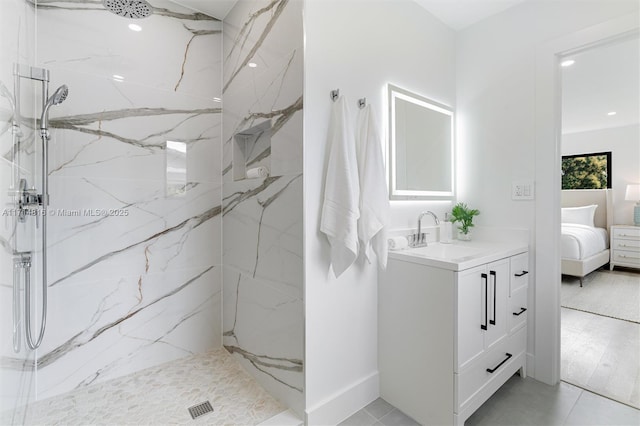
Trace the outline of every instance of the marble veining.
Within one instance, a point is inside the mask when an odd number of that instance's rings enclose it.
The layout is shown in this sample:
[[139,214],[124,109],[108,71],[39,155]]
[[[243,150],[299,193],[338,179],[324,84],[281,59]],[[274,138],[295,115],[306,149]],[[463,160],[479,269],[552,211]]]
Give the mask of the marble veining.
[[[172,360],[222,347],[222,269],[222,209],[221,142],[222,107],[213,98],[220,95],[222,82],[222,22],[165,0],[150,0],[154,14],[141,22],[145,30],[138,34],[126,29],[127,20],[106,11],[100,0],[38,0],[9,0],[24,5],[25,13],[37,15],[39,43],[32,45],[38,61],[20,61],[51,70],[51,87],[68,84],[69,98],[50,110],[49,265],[49,301],[48,330],[37,358],[13,353],[11,342],[11,297],[11,243],[16,236],[8,219],[0,222],[0,240],[2,340],[0,347],[0,382],[17,385],[1,389],[1,407],[18,407],[37,394],[38,399],[52,397],[75,389],[79,390]],[[40,144],[34,129],[39,109],[21,111],[23,136],[19,151],[26,166],[40,155]],[[0,136],[2,183],[11,176],[12,142],[9,126]],[[33,245],[38,231],[32,217],[18,229],[34,228],[23,243]],[[177,192],[169,187],[170,173],[182,172],[183,182]],[[38,245],[30,247],[36,254],[31,277],[36,283],[40,273]],[[149,48],[150,42],[161,36],[168,41],[161,49]],[[25,392],[15,390],[28,381],[37,364],[38,381],[25,385]],[[182,156],[183,166],[173,166],[168,162],[169,154]],[[0,77],[5,85],[11,86],[12,77],[2,66]],[[37,177],[28,166],[22,172],[31,184]],[[25,29],[2,26],[2,37],[8,30],[21,32]],[[169,153],[169,141],[180,150]],[[121,82],[114,79],[115,73],[124,76]],[[3,130],[7,115],[1,113]]]
[[189,40],[185,48],[184,57],[181,68],[180,77],[173,91],[177,91],[181,83],[184,76],[185,70],[190,47],[195,38],[199,36],[203,36],[216,34],[220,34],[222,30],[199,30],[190,28],[186,25],[183,24],[183,27],[188,31],[193,34]]
[[[86,329],[46,353],[38,355],[37,363],[39,368],[44,368],[50,365],[73,350],[89,343],[104,333],[117,326],[123,322],[131,319],[141,312],[152,307],[156,304],[175,295],[214,268],[215,267],[211,266],[169,292],[151,301],[140,307],[129,312],[124,316],[116,319],[94,330],[92,328],[98,325],[96,321],[91,324],[91,328]],[[0,361],[1,365],[15,368],[19,366],[22,369],[30,369],[35,366],[31,364],[22,363],[17,359],[3,356]],[[173,328],[177,327],[181,323],[177,323]]]
[[297,387],[287,383],[283,380],[279,379],[276,375],[270,373],[262,367],[266,367],[275,368],[281,370],[292,371],[301,373],[303,363],[301,359],[294,359],[280,358],[263,355],[259,355],[251,353],[236,346],[226,345],[224,346],[231,354],[238,353],[247,360],[257,369],[270,376],[275,380],[287,386],[300,392],[304,391],[301,387]]
[[[240,0],[225,19],[223,27],[224,39],[224,54],[223,169],[222,220],[223,228],[223,345],[263,386],[296,411],[303,412],[304,365],[303,358],[302,157],[302,16],[301,3],[284,0]],[[234,180],[232,150],[234,135],[266,122],[271,126],[270,143],[261,145],[251,157],[245,166],[268,165],[271,173],[268,178]],[[248,67],[249,62],[257,62],[257,67]]]
[[[117,111],[108,111],[91,114],[84,114],[71,117],[61,117],[50,120],[50,127],[56,129],[66,129],[101,137],[108,137],[138,147],[148,150],[161,149],[165,149],[165,143],[160,142],[150,143],[147,141],[169,133],[191,118],[205,114],[220,114],[221,108],[212,108],[196,110],[173,110],[162,108],[130,108]],[[128,138],[102,129],[102,122],[126,118],[139,117],[147,117],[168,115],[183,114],[188,116],[174,126],[141,138]],[[94,129],[80,126],[87,126],[92,124],[97,124],[98,128]],[[207,140],[208,138],[204,137],[194,139],[191,141]]]
[[[233,47],[225,57],[229,61],[232,55],[237,48],[243,50],[243,55],[239,55],[230,77],[226,82],[223,88],[223,94],[229,86],[230,86],[237,75],[251,60],[257,53],[260,49],[266,37],[267,37],[285,8],[289,0],[273,0],[263,7],[250,14],[248,19],[241,27],[233,41]],[[257,19],[268,13],[272,14],[268,18],[267,22],[259,32],[257,36],[252,32]],[[245,48],[247,43],[255,40],[253,45],[245,52]]]

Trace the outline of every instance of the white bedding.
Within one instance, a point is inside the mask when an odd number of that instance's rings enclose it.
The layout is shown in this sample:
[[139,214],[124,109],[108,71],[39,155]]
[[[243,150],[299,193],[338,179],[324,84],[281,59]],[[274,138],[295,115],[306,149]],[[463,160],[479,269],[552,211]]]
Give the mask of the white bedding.
[[571,223],[562,223],[561,230],[562,234],[561,241],[561,253],[563,259],[570,259],[581,260],[587,258],[608,248],[608,236],[607,231],[603,228],[599,228],[583,225]]

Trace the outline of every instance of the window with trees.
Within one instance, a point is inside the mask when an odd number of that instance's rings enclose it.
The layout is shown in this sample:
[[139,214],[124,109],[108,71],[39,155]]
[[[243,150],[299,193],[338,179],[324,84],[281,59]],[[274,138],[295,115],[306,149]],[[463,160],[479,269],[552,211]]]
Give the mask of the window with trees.
[[562,158],[562,189],[604,189],[611,188],[611,152],[603,152],[599,153],[594,153],[564,156]]

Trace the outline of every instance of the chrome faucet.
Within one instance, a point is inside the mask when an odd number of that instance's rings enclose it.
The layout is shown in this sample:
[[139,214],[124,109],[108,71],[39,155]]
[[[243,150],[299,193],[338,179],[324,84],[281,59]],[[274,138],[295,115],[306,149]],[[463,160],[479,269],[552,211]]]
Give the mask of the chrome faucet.
[[432,216],[436,225],[439,225],[439,220],[437,216],[433,212],[429,211],[421,212],[418,217],[417,230],[417,234],[414,236],[412,245],[415,247],[420,247],[418,246],[426,245],[425,239],[425,235],[421,232],[422,230],[421,222],[423,217],[428,215]]

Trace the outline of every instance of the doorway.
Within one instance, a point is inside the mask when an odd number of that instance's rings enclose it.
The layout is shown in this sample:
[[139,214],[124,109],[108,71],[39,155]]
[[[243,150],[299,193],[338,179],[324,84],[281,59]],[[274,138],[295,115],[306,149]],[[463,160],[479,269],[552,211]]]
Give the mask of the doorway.
[[637,33],[617,38],[562,56],[560,61],[562,104],[561,136],[560,140],[562,160],[561,223],[560,253],[561,257],[560,314],[561,331],[560,370],[561,380],[640,409],[640,275],[640,268],[609,268],[612,238],[622,227],[633,225],[633,204],[625,200],[626,186],[640,182],[640,83],[637,77],[640,73],[640,40]]

